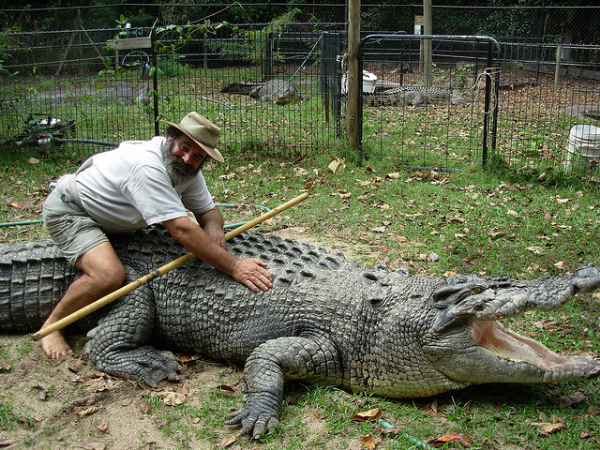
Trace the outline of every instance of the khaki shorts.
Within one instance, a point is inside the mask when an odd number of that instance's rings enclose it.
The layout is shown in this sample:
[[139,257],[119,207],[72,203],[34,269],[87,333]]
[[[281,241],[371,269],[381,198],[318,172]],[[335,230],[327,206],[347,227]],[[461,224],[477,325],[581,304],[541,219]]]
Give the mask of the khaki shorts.
[[104,242],[108,242],[108,238],[98,223],[91,218],[85,211],[66,194],[56,188],[50,193],[43,206],[43,222],[46,229],[63,254],[68,260],[70,264],[74,265],[78,259],[88,251]]

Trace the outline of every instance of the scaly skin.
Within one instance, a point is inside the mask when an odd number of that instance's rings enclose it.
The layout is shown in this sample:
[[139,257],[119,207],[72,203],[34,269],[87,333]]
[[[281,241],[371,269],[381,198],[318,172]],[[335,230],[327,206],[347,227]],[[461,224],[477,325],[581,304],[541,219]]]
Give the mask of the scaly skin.
[[[277,424],[285,379],[333,385],[339,388],[393,398],[427,397],[474,384],[493,382],[520,383],[544,383],[581,380],[600,376],[600,361],[560,356],[537,342],[503,330],[494,320],[520,315],[529,310],[548,310],[561,307],[574,293],[595,290],[600,284],[600,269],[592,264],[563,277],[524,281],[459,274],[450,278],[416,277],[378,267],[369,271],[337,254],[290,240],[247,234],[229,241],[228,248],[234,255],[264,259],[274,278],[273,286],[268,292],[254,293],[222,273],[197,260],[165,274],[96,313],[97,325],[90,332],[86,348],[93,363],[101,370],[124,377],[144,380],[153,387],[162,380],[178,380],[179,365],[173,354],[157,349],[191,352],[244,365],[244,407],[226,423],[241,426],[240,433],[259,438]],[[0,246],[0,333],[36,331],[77,273],[62,260],[52,242]],[[113,239],[113,245],[128,271],[128,279],[132,281],[187,252],[162,230],[149,230]]]

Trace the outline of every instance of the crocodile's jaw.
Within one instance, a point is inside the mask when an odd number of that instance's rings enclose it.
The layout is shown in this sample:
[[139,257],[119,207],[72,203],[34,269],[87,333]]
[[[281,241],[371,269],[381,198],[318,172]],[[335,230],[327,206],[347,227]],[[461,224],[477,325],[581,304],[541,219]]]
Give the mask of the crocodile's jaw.
[[[537,384],[584,380],[600,376],[600,361],[573,356],[569,357],[559,355],[538,342],[508,330],[504,330],[499,323],[492,321],[481,321],[470,319],[463,330],[470,330],[472,344],[459,348],[452,348],[432,345],[424,346],[424,352],[435,367],[452,381],[473,384],[501,382],[499,383],[510,383]],[[447,331],[456,337],[456,329]]]

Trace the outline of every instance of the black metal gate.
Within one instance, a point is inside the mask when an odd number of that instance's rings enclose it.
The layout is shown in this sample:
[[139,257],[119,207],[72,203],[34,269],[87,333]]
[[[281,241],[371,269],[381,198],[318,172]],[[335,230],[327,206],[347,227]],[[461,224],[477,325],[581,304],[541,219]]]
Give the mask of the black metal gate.
[[[358,88],[360,153],[363,158],[389,158],[392,165],[441,170],[463,169],[479,160],[485,166],[490,151],[494,150],[496,143],[499,68],[495,64],[500,47],[495,39],[485,36],[410,35],[398,33],[394,34],[370,34],[361,39],[359,54],[359,73],[363,72],[363,81]],[[427,42],[431,43],[430,64],[424,58]],[[345,78],[342,72],[342,93]]]

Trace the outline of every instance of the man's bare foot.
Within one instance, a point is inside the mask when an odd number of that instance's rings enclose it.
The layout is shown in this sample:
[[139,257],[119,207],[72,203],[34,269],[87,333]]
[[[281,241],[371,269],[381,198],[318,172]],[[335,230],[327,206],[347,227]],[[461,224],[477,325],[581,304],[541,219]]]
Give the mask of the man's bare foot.
[[57,331],[48,335],[40,340],[41,346],[43,351],[49,358],[57,360],[72,353],[72,351],[61,332]]

